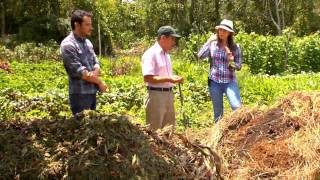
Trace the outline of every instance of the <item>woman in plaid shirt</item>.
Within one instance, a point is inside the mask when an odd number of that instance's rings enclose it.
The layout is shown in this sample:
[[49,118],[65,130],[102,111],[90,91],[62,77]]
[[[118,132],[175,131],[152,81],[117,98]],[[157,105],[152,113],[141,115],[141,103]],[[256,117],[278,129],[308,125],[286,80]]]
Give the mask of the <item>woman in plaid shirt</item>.
[[209,84],[208,82],[210,95],[212,99],[214,112],[214,119],[216,124],[223,115],[223,97],[224,93],[225,93],[229,101],[231,108],[235,110],[241,107],[240,93],[235,74],[235,71],[241,69],[241,65],[242,57],[240,46],[234,42],[233,37],[234,33],[233,26],[233,22],[229,20],[223,19],[219,25],[215,27],[217,34],[216,36],[214,33],[202,47],[198,53],[198,57],[201,59],[209,57],[210,61]]

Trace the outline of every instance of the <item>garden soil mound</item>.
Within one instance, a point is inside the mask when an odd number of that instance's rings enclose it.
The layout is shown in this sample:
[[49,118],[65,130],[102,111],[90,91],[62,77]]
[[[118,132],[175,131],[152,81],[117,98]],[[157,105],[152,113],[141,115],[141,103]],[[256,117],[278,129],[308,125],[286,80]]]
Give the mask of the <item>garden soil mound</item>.
[[[0,121],[0,179],[34,179],[39,178],[50,179],[54,178],[61,179],[69,178],[76,179],[99,179],[103,178],[120,179],[218,179],[222,178],[227,179],[284,179],[315,179],[319,178],[320,162],[320,93],[314,92],[295,92],[284,98],[275,105],[264,109],[258,108],[243,108],[222,119],[217,126],[212,129],[209,134],[203,133],[195,133],[188,130],[183,133],[173,132],[170,127],[153,133],[141,125],[133,123],[129,116],[114,114],[101,114],[88,111],[75,118],[50,121],[41,119],[29,121]],[[202,145],[206,143],[209,147]]]
[[47,121],[42,119],[23,122],[18,120],[9,122],[4,121],[0,122],[0,179],[63,179],[67,178],[76,179],[186,179],[199,179],[203,178],[220,179],[219,172],[220,168],[219,159],[211,149],[202,145],[197,141],[192,141],[184,134],[174,133],[170,127],[157,132],[151,132],[145,127],[138,124],[133,124],[128,116],[113,114],[100,114],[88,111],[76,118],[53,121]]
[[219,153],[223,160],[225,169],[223,174],[227,179],[242,178],[248,179],[255,178],[291,178],[304,177],[310,179],[314,179],[319,178],[320,166],[320,93],[316,92],[302,93],[304,92],[295,92],[284,98],[274,106],[263,110],[261,108],[249,109],[244,108],[221,120],[219,130],[212,134],[214,141],[212,144]]

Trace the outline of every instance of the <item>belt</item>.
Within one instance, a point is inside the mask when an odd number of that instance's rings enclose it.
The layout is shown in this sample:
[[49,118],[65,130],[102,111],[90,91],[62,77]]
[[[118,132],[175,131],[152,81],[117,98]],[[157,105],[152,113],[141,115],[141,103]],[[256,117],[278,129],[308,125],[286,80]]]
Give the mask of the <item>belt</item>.
[[163,91],[172,91],[173,88],[172,87],[168,88],[152,87],[148,86],[147,87],[148,90]]

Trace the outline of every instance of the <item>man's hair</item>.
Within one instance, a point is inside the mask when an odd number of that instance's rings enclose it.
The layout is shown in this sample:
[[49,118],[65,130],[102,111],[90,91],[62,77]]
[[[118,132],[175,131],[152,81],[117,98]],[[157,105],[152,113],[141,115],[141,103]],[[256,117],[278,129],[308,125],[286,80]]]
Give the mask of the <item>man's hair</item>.
[[75,28],[75,22],[79,23],[81,25],[83,21],[83,17],[85,16],[90,17],[92,17],[92,14],[89,12],[88,12],[81,10],[76,10],[72,12],[71,17],[71,26],[73,31]]

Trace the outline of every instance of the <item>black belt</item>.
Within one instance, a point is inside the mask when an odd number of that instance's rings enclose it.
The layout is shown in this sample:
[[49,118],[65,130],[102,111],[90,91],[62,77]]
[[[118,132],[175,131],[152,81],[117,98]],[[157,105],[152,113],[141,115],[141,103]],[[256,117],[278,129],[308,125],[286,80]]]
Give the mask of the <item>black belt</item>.
[[148,86],[147,87],[148,90],[163,91],[172,91],[173,88],[172,87],[168,88],[152,87]]

